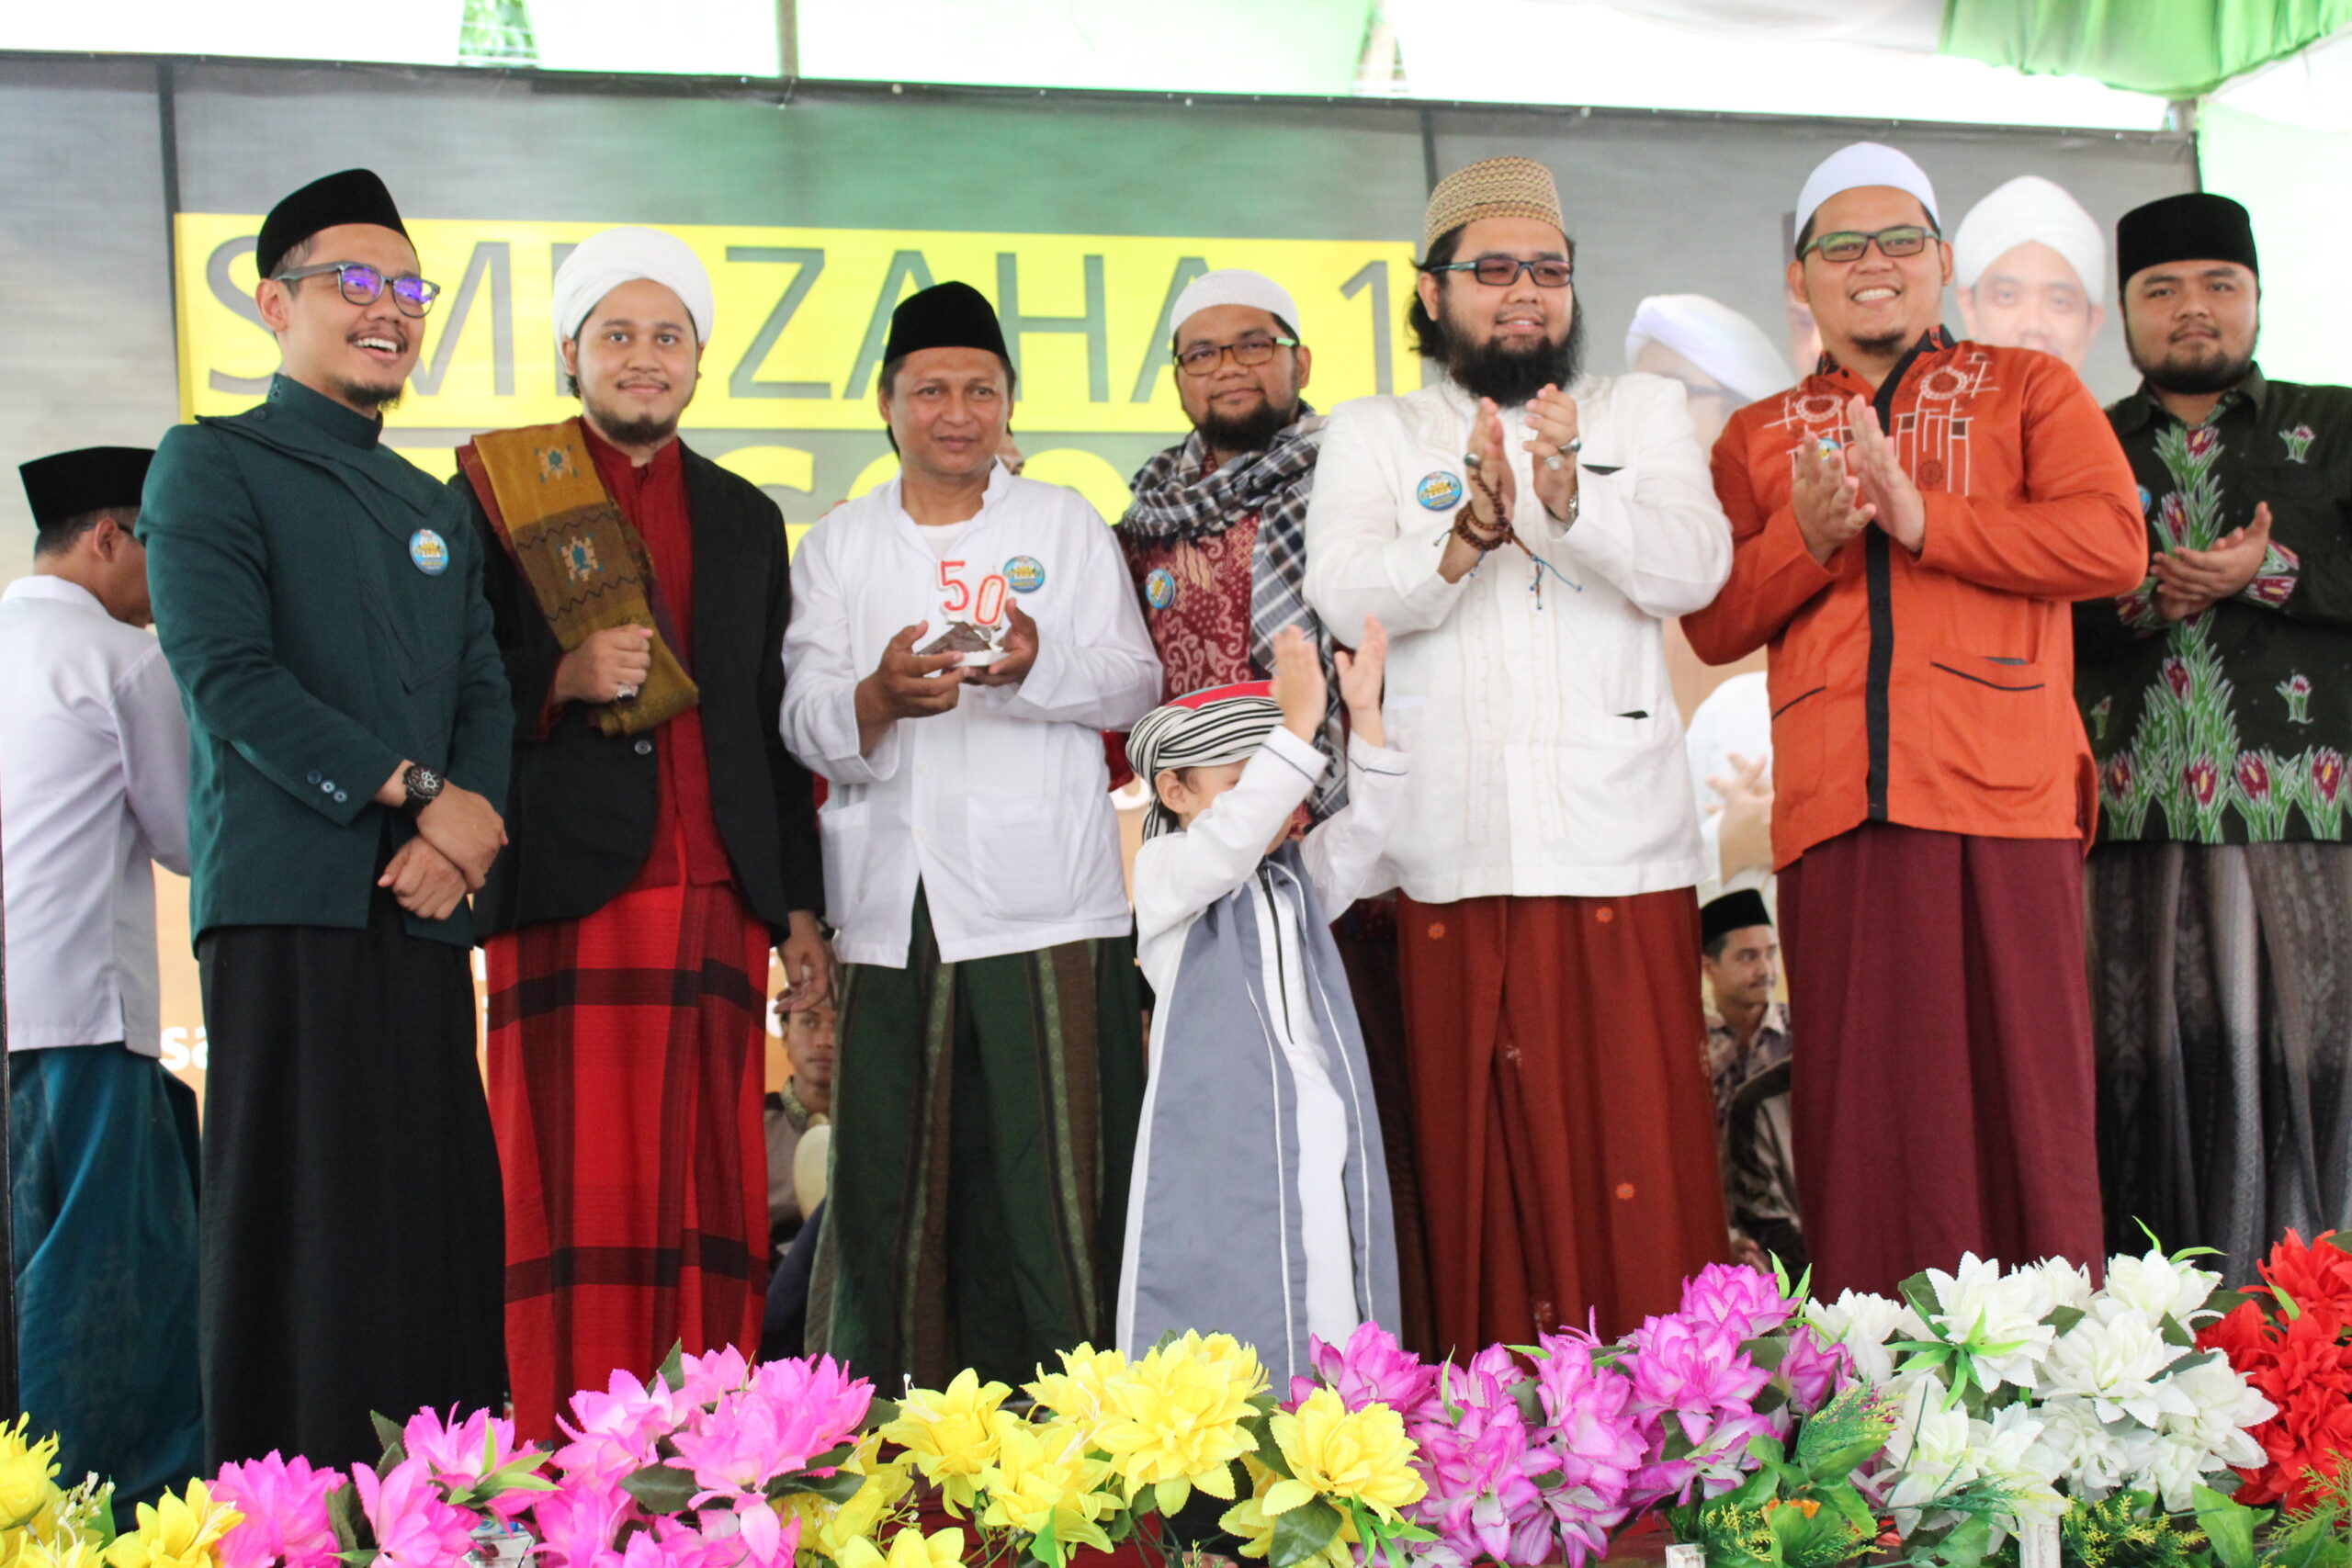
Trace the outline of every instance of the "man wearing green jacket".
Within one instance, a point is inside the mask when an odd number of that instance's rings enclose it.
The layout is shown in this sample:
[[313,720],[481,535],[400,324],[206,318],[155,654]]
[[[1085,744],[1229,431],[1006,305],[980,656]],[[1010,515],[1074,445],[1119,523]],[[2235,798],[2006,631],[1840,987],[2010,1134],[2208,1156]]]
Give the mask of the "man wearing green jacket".
[[314,182],[277,204],[258,236],[256,304],[283,360],[264,405],[168,433],[150,470],[138,532],[147,546],[157,629],[190,718],[192,911],[209,1047],[203,1148],[200,1331],[209,1448],[213,1464],[277,1450],[342,1466],[374,1460],[371,1409],[401,1420],[423,1405],[498,1406],[503,1393],[500,1171],[476,1063],[469,894],[499,852],[512,716],[481,580],[481,543],[453,494],[380,443],[381,417],[413,367],[433,295],[389,194],[374,174],[355,169]]

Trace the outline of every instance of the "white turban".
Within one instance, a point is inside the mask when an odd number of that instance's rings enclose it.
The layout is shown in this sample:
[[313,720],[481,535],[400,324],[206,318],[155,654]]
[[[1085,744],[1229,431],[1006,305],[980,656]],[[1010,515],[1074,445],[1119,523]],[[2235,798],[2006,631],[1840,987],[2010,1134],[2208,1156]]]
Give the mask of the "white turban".
[[1847,190],[1871,186],[1888,186],[1907,192],[1921,201],[1932,221],[1941,224],[1933,188],[1924,171],[1906,154],[1880,143],[1862,141],[1842,148],[1817,165],[1803,185],[1795,216],[1797,232],[1802,233],[1821,205],[1833,197]]
[[1955,278],[1960,287],[1973,288],[1988,265],[2010,250],[2029,242],[2041,242],[2067,260],[2093,304],[2103,303],[2108,270],[2105,231],[2065,189],[2041,176],[2027,175],[2011,179],[1981,200],[1963,218],[1953,238]]
[[1171,332],[1180,332],[1186,320],[1202,310],[1220,306],[1236,305],[1265,310],[1296,332],[1300,318],[1291,296],[1283,287],[1258,272],[1238,268],[1210,271],[1193,280],[1179,296],[1170,316]]
[[558,343],[575,338],[598,302],[615,288],[638,279],[657,282],[676,294],[689,313],[698,342],[707,344],[713,330],[716,299],[710,276],[698,256],[679,238],[663,231],[643,227],[617,227],[600,231],[576,245],[556,272],[553,284],[552,321]]
[[1654,343],[1670,350],[1702,368],[1746,403],[1787,388],[1792,382],[1789,363],[1760,328],[1736,310],[1699,294],[1653,296],[1641,300],[1625,340],[1626,365],[1631,370],[1645,347]]

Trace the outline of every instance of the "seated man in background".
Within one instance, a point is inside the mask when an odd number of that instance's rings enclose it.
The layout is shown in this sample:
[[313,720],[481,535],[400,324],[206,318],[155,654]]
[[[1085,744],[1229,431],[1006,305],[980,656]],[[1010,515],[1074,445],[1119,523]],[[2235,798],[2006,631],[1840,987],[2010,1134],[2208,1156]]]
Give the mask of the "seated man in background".
[[1726,1213],[1740,1260],[1769,1268],[1768,1257],[1778,1256],[1795,1278],[1805,1263],[1789,1139],[1788,1114],[1791,1044],[1787,1008],[1772,997],[1779,976],[1779,944],[1762,896],[1753,888],[1725,894],[1702,908],[1702,969],[1713,1003],[1707,1014],[1707,1067],[1714,1093]]

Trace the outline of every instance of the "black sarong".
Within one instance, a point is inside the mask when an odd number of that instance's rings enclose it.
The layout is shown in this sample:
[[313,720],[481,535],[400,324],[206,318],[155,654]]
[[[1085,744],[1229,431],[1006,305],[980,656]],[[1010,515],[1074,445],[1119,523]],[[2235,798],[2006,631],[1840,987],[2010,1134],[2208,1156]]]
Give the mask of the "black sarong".
[[503,1224],[499,1164],[475,1055],[476,1009],[466,949],[406,934],[389,893],[378,892],[368,930],[267,926],[214,928],[198,941],[209,1054],[203,1142],[200,1338],[209,1463],[251,1459],[275,1450],[342,1468],[378,1458],[371,1410],[401,1422],[421,1407],[503,1405]]

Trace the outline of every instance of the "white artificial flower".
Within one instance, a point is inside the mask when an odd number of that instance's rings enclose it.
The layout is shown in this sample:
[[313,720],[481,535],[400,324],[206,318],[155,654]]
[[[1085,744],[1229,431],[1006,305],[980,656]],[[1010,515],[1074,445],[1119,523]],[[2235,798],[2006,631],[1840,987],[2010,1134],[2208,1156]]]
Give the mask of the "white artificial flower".
[[2063,1395],[2035,1407],[2043,1424],[2042,1443],[2049,1450],[2050,1467],[2075,1497],[2099,1499],[2124,1485],[2140,1485],[2139,1477],[2152,1466],[2156,1436],[2134,1422],[2111,1423],[2101,1419],[2090,1400]]
[[1846,1346],[1860,1379],[1875,1385],[1894,1382],[1896,1352],[1888,1348],[1889,1340],[1926,1338],[1928,1333],[1917,1314],[1899,1300],[1850,1290],[1843,1292],[1833,1305],[1809,1303],[1804,1315],[1828,1339]]
[[[1992,1420],[1970,1422],[1970,1453],[1980,1480],[1998,1484],[2009,1499],[2012,1517],[2018,1524],[2054,1522],[2065,1513],[2066,1504],[2053,1487],[2060,1472],[2058,1457],[2043,1440],[2043,1425],[2032,1409],[2021,1404],[2007,1406],[1996,1412]],[[1996,1547],[2001,1538],[2000,1517],[1996,1516],[1994,1541]]]
[[2088,1311],[2095,1296],[2086,1267],[2072,1263],[2062,1258],[2045,1259],[2034,1267],[2041,1276],[2041,1284],[2052,1307]]
[[1895,1470],[1895,1481],[1884,1503],[1895,1512],[1899,1529],[1906,1535],[1918,1524],[1919,1510],[1977,1478],[1970,1440],[1970,1420],[1964,1409],[1948,1403],[1942,1383],[1931,1375],[1922,1375],[1905,1392],[1901,1413],[1883,1452]]
[[2158,1323],[2143,1313],[2116,1301],[2104,1301],[2055,1340],[2041,1365],[2041,1395],[2074,1395],[2091,1400],[2100,1419],[2112,1422],[2129,1418],[2152,1430],[2166,1416],[2194,1416],[2196,1407],[2188,1393],[2165,1377],[2165,1371],[2183,1352],[2165,1341]]
[[2216,1353],[2211,1359],[2174,1372],[2165,1380],[2189,1407],[2191,1414],[2168,1416],[2157,1430],[2167,1439],[2192,1444],[2211,1457],[2202,1467],[2207,1472],[2226,1466],[2252,1468],[2265,1463],[2265,1452],[2249,1430],[2277,1415],[2277,1407]]
[[2184,1327],[2215,1314],[2205,1311],[2205,1303],[2221,1281],[2221,1275],[2170,1259],[2157,1249],[2137,1258],[2120,1254],[2109,1260],[2102,1296],[2128,1304],[2156,1321],[2169,1315]]
[[1927,1276],[1939,1308],[1929,1326],[1939,1338],[1969,1352],[1978,1379],[1989,1392],[2006,1383],[2031,1392],[2037,1361],[2054,1339],[2054,1328],[2042,1321],[2054,1308],[2050,1285],[2038,1268],[2002,1272],[1997,1262],[1979,1259],[1973,1253],[1965,1255],[1953,1274],[1930,1269]]

